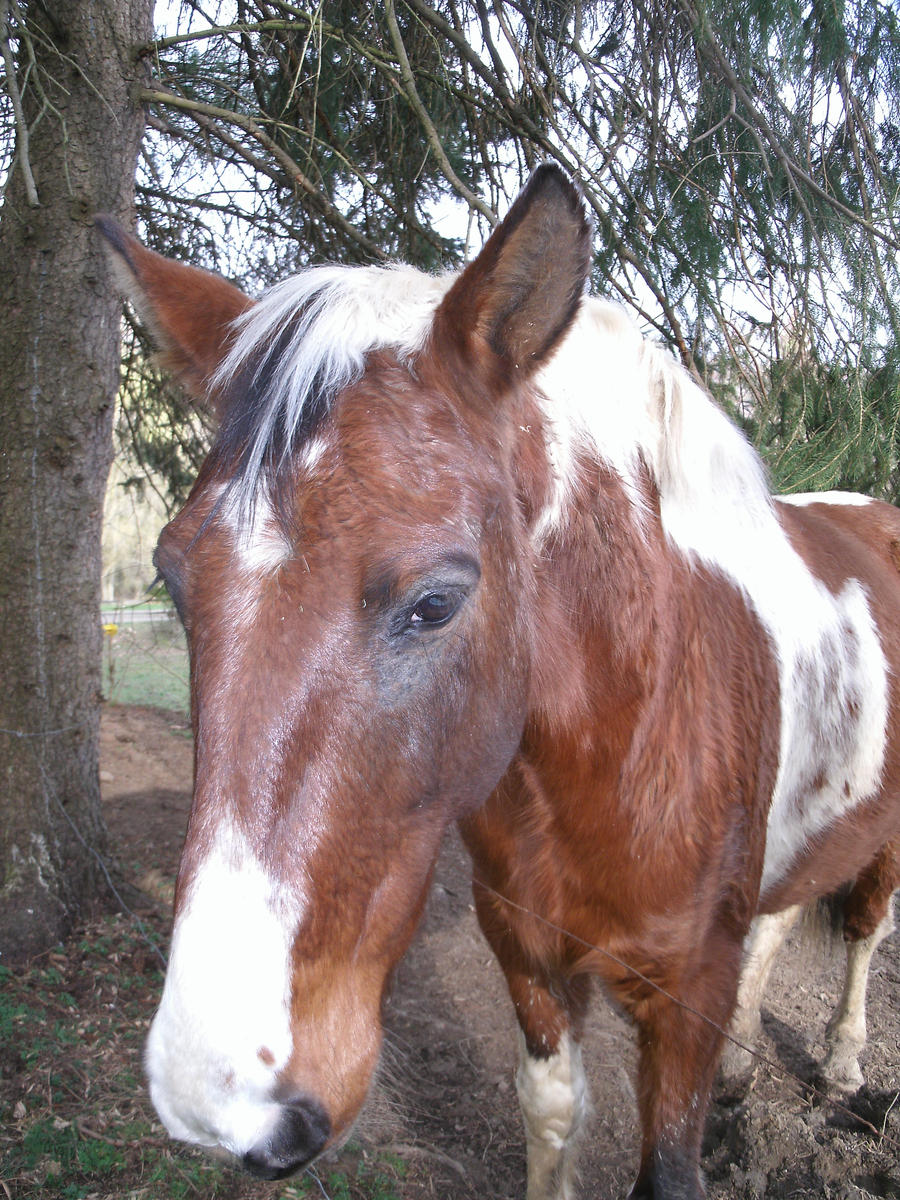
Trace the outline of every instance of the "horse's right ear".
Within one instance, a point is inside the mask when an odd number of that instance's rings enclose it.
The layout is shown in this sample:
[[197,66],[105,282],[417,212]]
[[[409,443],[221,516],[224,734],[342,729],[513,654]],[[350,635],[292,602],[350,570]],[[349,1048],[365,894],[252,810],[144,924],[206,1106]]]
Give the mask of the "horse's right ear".
[[95,219],[96,227],[110,245],[115,272],[123,290],[151,331],[162,353],[164,363],[176,376],[191,396],[200,401],[211,401],[220,418],[224,415],[218,408],[219,397],[209,389],[210,380],[228,349],[233,321],[253,303],[246,295],[219,275],[168,259],[148,249],[109,216],[101,215]]

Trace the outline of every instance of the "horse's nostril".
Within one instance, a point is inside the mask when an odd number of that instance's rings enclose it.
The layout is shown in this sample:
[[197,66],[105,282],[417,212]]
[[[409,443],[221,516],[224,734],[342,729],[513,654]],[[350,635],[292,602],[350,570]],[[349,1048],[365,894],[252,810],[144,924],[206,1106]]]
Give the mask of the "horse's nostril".
[[331,1125],[327,1114],[318,1102],[309,1098],[298,1098],[284,1104],[281,1116],[273,1131],[264,1141],[244,1154],[242,1161],[246,1169],[259,1178],[268,1179],[279,1179],[305,1166],[323,1149],[331,1133]]

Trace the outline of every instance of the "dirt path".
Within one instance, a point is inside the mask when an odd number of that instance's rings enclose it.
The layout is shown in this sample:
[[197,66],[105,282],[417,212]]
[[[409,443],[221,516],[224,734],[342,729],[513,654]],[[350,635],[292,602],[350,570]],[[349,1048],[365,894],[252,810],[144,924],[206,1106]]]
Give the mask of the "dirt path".
[[[422,928],[398,973],[386,1014],[387,1046],[379,1087],[360,1128],[361,1136],[401,1157],[409,1165],[402,1192],[406,1200],[520,1200],[524,1195],[524,1146],[513,1081],[515,1043],[511,1009],[499,971],[477,928],[471,904],[466,857],[455,835],[445,846]],[[750,1099],[735,1109],[714,1108],[709,1124],[705,1162],[710,1200],[817,1198],[852,1200],[900,1196],[900,941],[895,933],[876,956],[869,996],[869,1042],[864,1061],[868,1084],[848,1105],[892,1140],[880,1139],[852,1116],[796,1094],[799,1086],[762,1070]],[[130,878],[165,901],[171,891],[190,800],[192,745],[183,719],[157,710],[109,706],[104,715],[102,741],[103,790],[107,816],[117,854]],[[634,1055],[628,1023],[598,993],[584,1046],[594,1108],[583,1152],[582,1196],[594,1200],[627,1195],[637,1162],[637,1131],[632,1082]],[[819,949],[790,943],[779,963],[767,1003],[761,1049],[772,1060],[810,1082],[821,1054],[825,1023],[840,990],[840,960]]]

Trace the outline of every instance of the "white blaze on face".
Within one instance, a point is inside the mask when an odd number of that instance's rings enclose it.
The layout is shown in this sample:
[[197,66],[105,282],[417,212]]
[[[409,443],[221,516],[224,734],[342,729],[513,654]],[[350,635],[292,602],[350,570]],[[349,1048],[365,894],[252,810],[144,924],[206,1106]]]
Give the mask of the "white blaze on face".
[[274,571],[291,557],[292,547],[278,521],[269,499],[261,487],[257,490],[251,510],[243,511],[236,496],[229,496],[223,508],[223,516],[232,534],[239,567],[252,575],[263,575]]
[[290,999],[291,985],[290,950],[301,916],[301,903],[268,877],[240,834],[220,829],[208,855],[197,870],[176,923],[162,1001],[149,1033],[146,1062],[152,1100],[167,1130],[175,1138],[208,1147],[220,1146],[240,1157],[275,1128],[282,1109],[272,1093],[279,1073],[291,1056]]

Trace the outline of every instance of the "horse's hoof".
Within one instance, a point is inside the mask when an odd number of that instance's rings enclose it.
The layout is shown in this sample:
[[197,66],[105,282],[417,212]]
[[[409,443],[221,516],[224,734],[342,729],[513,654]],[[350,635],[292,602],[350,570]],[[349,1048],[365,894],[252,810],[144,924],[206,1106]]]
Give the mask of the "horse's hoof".
[[733,1105],[744,1099],[754,1084],[757,1070],[757,1060],[754,1055],[736,1046],[730,1046],[723,1052],[713,1090],[713,1098],[718,1104]]
[[829,1092],[845,1095],[850,1095],[858,1091],[863,1085],[865,1081],[856,1056],[852,1052],[846,1054],[832,1053],[828,1055],[820,1070],[820,1078],[821,1082]]

